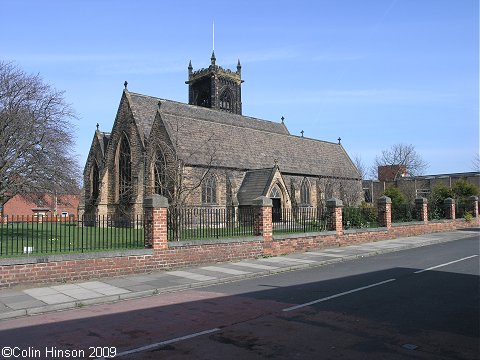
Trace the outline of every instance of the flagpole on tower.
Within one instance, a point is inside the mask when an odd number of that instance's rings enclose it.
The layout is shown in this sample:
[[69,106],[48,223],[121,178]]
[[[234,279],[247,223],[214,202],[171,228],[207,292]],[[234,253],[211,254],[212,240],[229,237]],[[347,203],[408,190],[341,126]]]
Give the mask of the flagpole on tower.
[[215,34],[214,27],[214,22],[213,20],[212,27],[212,51],[214,51],[214,34],[215,36],[214,32]]

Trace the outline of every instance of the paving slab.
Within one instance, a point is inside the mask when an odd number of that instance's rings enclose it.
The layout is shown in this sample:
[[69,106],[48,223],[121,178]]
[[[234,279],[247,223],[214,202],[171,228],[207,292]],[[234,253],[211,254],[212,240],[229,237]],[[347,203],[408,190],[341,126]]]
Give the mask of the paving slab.
[[360,244],[342,247],[338,247],[280,256],[245,260],[222,264],[205,265],[173,271],[156,271],[151,273],[103,279],[99,281],[86,281],[68,284],[48,285],[32,285],[0,290],[0,320],[52,311],[74,308],[80,303],[84,305],[96,304],[148,296],[191,288],[196,288],[228,281],[233,281],[248,277],[262,276],[273,273],[320,266],[330,263],[374,254],[391,252],[448,241],[455,241],[478,233],[478,231],[455,231],[446,233],[439,233]]

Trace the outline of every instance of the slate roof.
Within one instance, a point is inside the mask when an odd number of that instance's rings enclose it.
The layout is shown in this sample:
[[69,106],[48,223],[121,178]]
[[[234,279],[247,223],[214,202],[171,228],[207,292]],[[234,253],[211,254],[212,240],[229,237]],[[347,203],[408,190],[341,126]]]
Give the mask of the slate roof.
[[272,180],[273,174],[275,172],[275,168],[271,168],[269,169],[263,169],[248,171],[246,173],[243,181],[238,191],[237,196],[238,203],[241,205],[252,205],[252,200],[260,196],[265,195]]
[[168,130],[173,143],[177,145],[177,153],[189,165],[206,165],[247,170],[271,168],[277,160],[281,173],[288,173],[317,176],[321,175],[359,178],[359,174],[342,146],[338,144],[291,135],[283,124],[172,101],[133,93],[127,92],[131,107],[136,121],[148,139],[157,111]]

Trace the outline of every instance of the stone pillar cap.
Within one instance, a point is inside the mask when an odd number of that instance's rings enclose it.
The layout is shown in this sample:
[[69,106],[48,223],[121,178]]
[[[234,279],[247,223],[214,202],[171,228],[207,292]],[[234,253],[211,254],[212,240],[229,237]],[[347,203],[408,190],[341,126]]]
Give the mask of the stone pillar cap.
[[377,199],[377,203],[380,204],[390,204],[392,203],[391,198],[385,195]]
[[468,198],[470,201],[478,201],[478,196],[473,195]]
[[161,195],[157,194],[154,194],[149,196],[144,199],[143,207],[146,208],[167,208],[169,207],[168,200],[167,198]]
[[252,203],[254,206],[262,206],[271,207],[273,206],[272,201],[271,199],[265,196],[261,196],[256,198],[252,201]]
[[444,204],[455,204],[455,200],[454,199],[449,197],[449,198],[444,199]]
[[343,203],[342,200],[336,198],[332,198],[326,201],[326,203],[327,207],[343,207]]
[[415,204],[427,204],[428,202],[429,201],[425,198],[421,197],[415,199]]

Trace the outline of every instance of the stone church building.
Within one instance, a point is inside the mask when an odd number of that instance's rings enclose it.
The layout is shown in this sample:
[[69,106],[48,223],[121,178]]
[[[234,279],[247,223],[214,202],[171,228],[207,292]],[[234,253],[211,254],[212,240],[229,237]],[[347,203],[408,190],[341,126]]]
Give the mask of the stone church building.
[[322,206],[326,199],[334,196],[342,199],[346,205],[358,203],[362,196],[360,175],[340,142],[333,143],[290,134],[282,118],[281,122],[272,122],[242,115],[241,87],[242,83],[240,60],[235,72],[216,65],[215,53],[212,54],[210,67],[194,71],[190,61],[188,68],[188,104],[130,92],[126,82],[111,132],[95,131],[84,172],[84,193],[79,215],[128,215],[143,214],[143,198],[154,193],[165,195],[171,204],[178,206],[229,207],[248,207],[259,195],[272,198],[274,209]]

